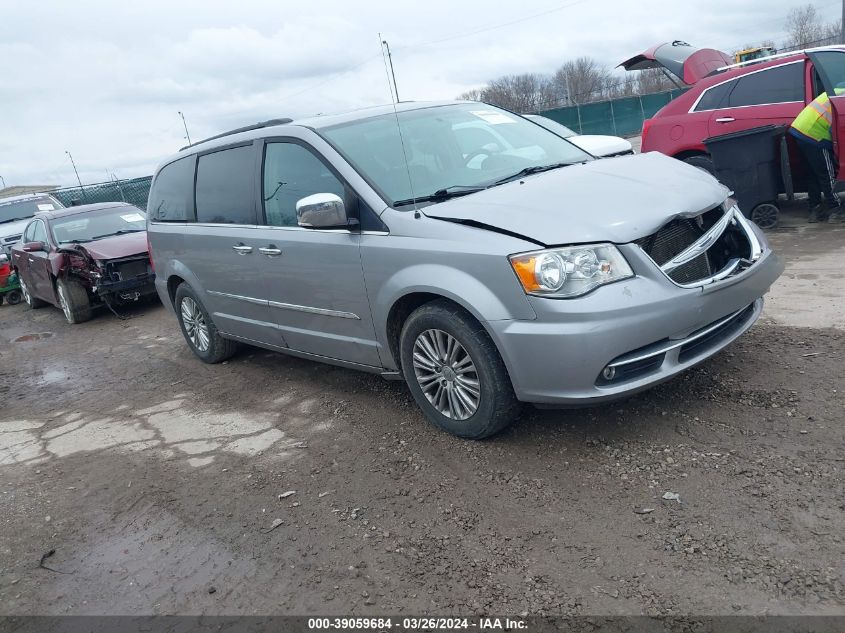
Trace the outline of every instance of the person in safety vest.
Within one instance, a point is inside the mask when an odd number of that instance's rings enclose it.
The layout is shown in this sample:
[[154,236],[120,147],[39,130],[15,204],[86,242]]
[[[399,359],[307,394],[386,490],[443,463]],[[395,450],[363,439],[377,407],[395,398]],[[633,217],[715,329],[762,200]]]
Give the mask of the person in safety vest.
[[[806,170],[809,174],[808,193],[810,212],[808,222],[813,223],[826,219],[832,223],[842,222],[845,217],[839,198],[834,190],[836,172],[832,141],[833,114],[828,93],[822,93],[801,111],[792,123],[789,132],[796,140]],[[834,94],[839,95],[845,92],[845,83],[836,86]],[[822,196],[824,197],[827,208],[822,206]]]

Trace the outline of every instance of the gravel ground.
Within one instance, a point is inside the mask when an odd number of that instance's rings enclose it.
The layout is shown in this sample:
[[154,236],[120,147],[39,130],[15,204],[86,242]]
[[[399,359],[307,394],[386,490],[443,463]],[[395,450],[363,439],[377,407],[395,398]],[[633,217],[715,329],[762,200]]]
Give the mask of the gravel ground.
[[[668,384],[616,405],[576,411],[529,411],[520,423],[491,441],[460,441],[427,425],[402,383],[248,348],[223,365],[207,366],[192,358],[172,318],[158,303],[138,306],[122,321],[105,312],[84,325],[68,326],[55,308],[0,307],[0,488],[0,612],[8,614],[395,614],[399,613],[606,614],[845,614],[845,499],[843,483],[845,329],[812,301],[842,305],[845,227],[803,226],[796,215],[771,238],[789,263],[762,320],[731,348]],[[824,275],[804,280],[813,261],[827,261]],[[663,500],[666,491],[679,494],[679,500]]]

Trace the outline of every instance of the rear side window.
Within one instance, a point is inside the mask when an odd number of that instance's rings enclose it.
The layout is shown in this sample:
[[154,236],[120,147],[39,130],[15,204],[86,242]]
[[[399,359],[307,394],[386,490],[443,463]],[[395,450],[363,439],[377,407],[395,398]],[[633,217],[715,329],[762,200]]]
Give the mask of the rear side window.
[[195,156],[190,156],[171,163],[162,168],[157,175],[149,196],[148,209],[150,219],[158,221],[165,221],[184,222],[193,220],[192,197]]
[[727,107],[732,107],[804,101],[804,64],[799,62],[773,68],[748,75],[738,79],[728,98]]
[[297,226],[296,204],[300,199],[318,193],[333,193],[344,199],[344,186],[328,167],[309,150],[298,144],[283,142],[273,142],[266,145],[263,181],[263,192],[266,220],[269,226]]
[[227,224],[255,224],[253,193],[254,189],[253,146],[249,145],[224,150],[200,156],[197,165],[196,192],[196,202],[197,222]]
[[706,90],[702,95],[695,108],[695,112],[713,110],[718,109],[723,106],[727,96],[735,86],[736,81],[731,81],[715,86]]

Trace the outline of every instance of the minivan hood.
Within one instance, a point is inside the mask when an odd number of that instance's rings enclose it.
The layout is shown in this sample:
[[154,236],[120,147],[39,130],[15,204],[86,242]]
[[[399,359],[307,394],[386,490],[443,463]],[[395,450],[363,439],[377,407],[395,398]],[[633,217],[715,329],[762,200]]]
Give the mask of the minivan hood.
[[722,203],[730,191],[704,171],[659,153],[653,152],[607,160],[596,160],[534,175],[476,193],[423,208],[422,212],[428,217],[486,226],[523,237],[544,246],[594,242],[627,243],[652,233],[674,218],[695,216]]
[[132,233],[104,238],[94,241],[80,243],[79,246],[89,253],[94,259],[101,260],[108,260],[121,258],[149,252],[148,249],[145,230],[140,232]]
[[691,86],[717,69],[733,63],[733,59],[725,53],[714,49],[706,48],[699,49],[679,40],[657,45],[618,64],[627,71],[642,70],[652,68],[664,68],[687,84]]

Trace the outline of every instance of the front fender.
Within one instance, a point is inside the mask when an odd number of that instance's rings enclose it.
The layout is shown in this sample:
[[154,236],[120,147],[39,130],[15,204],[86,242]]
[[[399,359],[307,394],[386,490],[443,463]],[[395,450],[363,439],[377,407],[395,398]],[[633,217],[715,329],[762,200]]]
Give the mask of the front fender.
[[[376,334],[383,350],[391,350],[388,338],[388,320],[392,307],[404,297],[416,293],[426,293],[441,296],[455,302],[469,312],[487,329],[487,321],[510,320],[535,320],[536,315],[512,272],[508,271],[498,280],[494,274],[486,282],[464,271],[443,264],[421,263],[395,271],[380,284],[373,300],[373,317]],[[504,288],[496,288],[503,283],[508,285]]]

